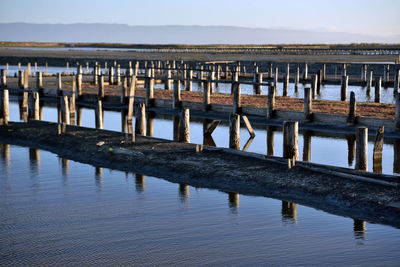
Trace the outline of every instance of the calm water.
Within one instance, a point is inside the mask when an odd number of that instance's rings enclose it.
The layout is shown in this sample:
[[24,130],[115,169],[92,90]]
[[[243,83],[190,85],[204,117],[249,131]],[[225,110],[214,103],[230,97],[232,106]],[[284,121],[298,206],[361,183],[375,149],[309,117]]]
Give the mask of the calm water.
[[99,168],[59,158],[49,152],[33,150],[16,146],[1,145],[0,162],[0,266],[41,265],[134,265],[139,266],[258,265],[268,264],[298,266],[322,265],[359,266],[399,266],[400,230],[391,227],[367,223],[329,214],[319,210],[274,199],[224,193],[216,190],[202,189],[171,183],[162,179]]
[[[348,141],[344,136],[330,137],[314,134],[311,138],[311,149],[310,153],[312,162],[344,167],[354,168],[355,163],[354,159],[349,162],[348,153]],[[155,137],[173,140],[173,117],[156,117],[153,121],[153,132]],[[252,139],[247,151],[263,154],[267,154],[267,128],[263,129],[254,129],[256,136]],[[383,148],[382,173],[393,174],[394,158],[394,146],[390,143],[385,143]],[[213,140],[218,147],[229,147],[229,126],[226,124],[220,124],[212,134]],[[112,111],[104,111],[104,128],[110,130],[121,131],[121,113]],[[190,143],[203,144],[203,123],[198,121],[191,120],[190,127]],[[84,108],[82,111],[82,126],[95,128],[95,119],[94,110]],[[274,156],[282,156],[283,139],[283,135],[280,129],[274,132]],[[43,109],[43,120],[48,121],[57,122],[57,109],[53,107],[45,107]],[[17,102],[10,102],[10,121],[19,121],[19,108]],[[373,137],[368,144],[368,170],[372,172],[373,168],[372,158],[374,141]],[[241,140],[241,148],[242,150],[248,141],[250,136],[246,128],[242,125],[240,134]],[[304,136],[302,132],[299,133],[299,159],[303,159]]]

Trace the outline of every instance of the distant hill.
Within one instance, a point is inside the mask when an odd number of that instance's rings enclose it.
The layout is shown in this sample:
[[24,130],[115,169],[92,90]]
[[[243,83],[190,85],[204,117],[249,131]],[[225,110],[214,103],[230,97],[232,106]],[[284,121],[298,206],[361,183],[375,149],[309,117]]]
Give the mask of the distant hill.
[[122,43],[170,44],[270,44],[293,43],[305,44],[326,43],[400,43],[400,35],[395,35],[383,37],[370,35],[354,34],[342,32],[322,32],[303,30],[269,29],[259,28],[250,28],[230,26],[132,26],[121,24],[85,24],[81,23],[73,24],[39,24],[17,23],[0,23],[0,41],[53,42],[99,42]]

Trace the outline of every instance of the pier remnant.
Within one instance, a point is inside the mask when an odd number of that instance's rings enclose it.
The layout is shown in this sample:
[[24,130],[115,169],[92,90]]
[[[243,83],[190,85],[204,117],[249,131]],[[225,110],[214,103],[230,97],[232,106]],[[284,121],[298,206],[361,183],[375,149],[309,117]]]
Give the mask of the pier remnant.
[[283,124],[283,157],[287,159],[292,159],[295,161],[297,161],[299,157],[298,152],[298,122],[296,121],[285,121]]
[[368,133],[368,128],[364,127],[360,127],[356,129],[356,161],[355,168],[356,170],[360,170],[367,171],[368,167],[367,155]]

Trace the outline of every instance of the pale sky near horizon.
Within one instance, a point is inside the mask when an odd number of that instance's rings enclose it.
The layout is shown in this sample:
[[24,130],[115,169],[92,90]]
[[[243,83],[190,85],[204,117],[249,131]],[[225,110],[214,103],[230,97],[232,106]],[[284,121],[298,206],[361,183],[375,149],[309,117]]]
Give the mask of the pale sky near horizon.
[[400,35],[400,0],[269,0],[204,0],[198,1],[186,0],[149,0],[145,1],[129,0],[69,0],[65,1],[51,0],[0,0],[0,23],[20,22],[35,23],[116,23],[132,25],[219,25],[240,26],[258,28],[281,28],[358,33],[376,35]]

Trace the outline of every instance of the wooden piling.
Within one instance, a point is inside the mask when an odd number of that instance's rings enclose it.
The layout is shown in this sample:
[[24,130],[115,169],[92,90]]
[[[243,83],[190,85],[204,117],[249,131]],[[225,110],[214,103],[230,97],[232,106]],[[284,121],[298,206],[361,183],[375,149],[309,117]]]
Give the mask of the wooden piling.
[[109,83],[110,85],[114,85],[115,83],[114,77],[115,77],[114,67],[112,66],[110,66],[109,69]]
[[93,68],[93,83],[94,85],[98,85],[98,67],[97,62],[96,62]]
[[322,70],[319,70],[319,72],[317,76],[317,94],[319,95],[321,94],[322,78]]
[[240,116],[239,114],[231,113],[229,119],[229,148],[233,149],[240,150]]
[[356,100],[354,91],[351,91],[350,95],[349,110],[348,118],[347,119],[347,123],[351,124],[355,124],[356,122]]
[[19,70],[18,73],[18,87],[21,89],[23,89],[24,83],[24,72],[21,70]]
[[376,103],[380,103],[381,99],[381,92],[382,78],[380,77],[378,77],[375,82],[375,95],[374,102]]
[[318,75],[312,75],[311,90],[312,95],[312,99],[314,100],[316,99],[317,91],[317,85]]
[[367,154],[368,134],[368,128],[364,127],[360,127],[356,129],[356,163],[355,168],[356,170],[360,170],[367,171],[368,167]]
[[283,85],[283,94],[281,94],[285,97],[288,96],[289,79],[289,73],[286,73],[284,78]]
[[400,68],[397,72],[397,74],[395,76],[394,86],[393,89],[394,87],[393,95],[397,94],[399,92],[400,84]]
[[308,79],[308,65],[306,62],[304,66],[303,79],[306,80]]
[[174,83],[173,100],[173,108],[179,108],[181,105],[180,87],[180,80],[175,80]]
[[373,172],[378,173],[382,173],[382,154],[384,139],[384,125],[377,130],[377,131],[374,144],[373,155]]
[[313,114],[312,113],[312,95],[311,88],[307,87],[305,88],[304,89],[304,117],[306,121],[312,121]]
[[210,109],[211,93],[211,84],[209,80],[204,87],[203,90],[203,111],[208,111]]
[[132,76],[131,83],[128,94],[129,99],[128,102],[128,110],[127,117],[128,123],[132,123],[132,121],[134,113],[134,100],[136,88],[136,76]]
[[366,95],[368,97],[370,97],[371,93],[371,91],[373,80],[373,71],[370,71],[370,74],[367,82]]
[[121,83],[121,71],[119,63],[117,66],[116,73],[116,81],[115,81],[117,85],[120,85]]
[[272,79],[273,77],[273,65],[271,61],[269,64],[269,79]]
[[95,108],[95,124],[96,128],[101,129],[103,129],[103,114],[102,101],[101,99],[97,99],[97,104]]
[[135,113],[136,117],[135,126],[135,132],[138,136],[139,135],[145,136],[146,134],[146,107],[144,103],[139,103],[136,107]]
[[60,97],[61,111],[61,122],[66,124],[70,124],[69,103],[68,105],[68,96],[64,95],[65,96]]
[[190,141],[190,134],[189,127],[190,123],[189,110],[188,108],[183,108],[185,109],[182,109],[180,114],[179,129],[179,142],[189,143]]
[[8,124],[9,120],[9,93],[8,89],[4,88],[3,87],[2,98],[2,106],[3,112],[2,116],[3,118],[3,122],[6,126]]
[[166,78],[165,83],[165,90],[170,90],[171,88],[171,81],[172,83],[171,76],[171,71],[169,63],[166,67],[167,68],[165,74]]
[[3,68],[1,71],[1,87],[4,88],[7,86],[7,70],[6,72]]
[[57,95],[60,95],[62,88],[62,78],[61,73],[57,73],[57,90],[56,88],[57,92]]
[[344,75],[343,74],[341,81],[341,101],[346,101],[347,97],[348,80],[348,76]]
[[300,79],[299,72],[299,67],[296,68],[295,83],[295,91],[297,94],[299,87],[299,77]]
[[278,67],[275,68],[274,79],[274,89],[276,93],[278,89],[278,86],[279,76]]
[[98,95],[98,98],[102,99],[103,101],[104,97],[104,77],[102,73],[101,72],[99,79]]
[[39,95],[42,95],[43,93],[43,83],[42,72],[36,72],[36,88],[39,93]]
[[37,92],[32,91],[29,95],[28,106],[28,119],[40,120],[39,119],[39,93]]
[[298,153],[298,122],[296,121],[284,121],[283,126],[283,157],[287,159],[292,159],[296,161],[297,161],[299,156]]
[[275,103],[275,87],[272,85],[271,84],[268,88],[268,104],[267,117],[268,119],[272,119],[274,117]]
[[71,92],[71,96],[69,100],[70,121],[70,124],[74,125],[75,124],[76,106],[76,81],[74,77],[72,79]]
[[188,79],[186,85],[186,91],[192,91],[192,84],[193,74],[193,70],[190,69],[188,72]]
[[233,99],[233,113],[240,114],[241,112],[241,90],[240,83],[238,82],[234,82],[232,83]]
[[146,106],[152,107],[151,106],[153,105],[154,101],[154,78],[150,75],[152,75],[151,69],[147,69],[147,73],[145,78],[146,96]]
[[122,104],[126,104],[127,102],[127,84],[126,79],[127,81],[126,77],[123,76],[122,79],[121,85],[120,102]]
[[323,64],[322,80],[322,82],[325,82],[326,80],[326,64]]
[[254,83],[254,87],[255,91],[254,89],[256,95],[262,95],[262,85],[261,85],[263,81],[263,75],[262,73],[258,73],[256,76],[255,85]]

